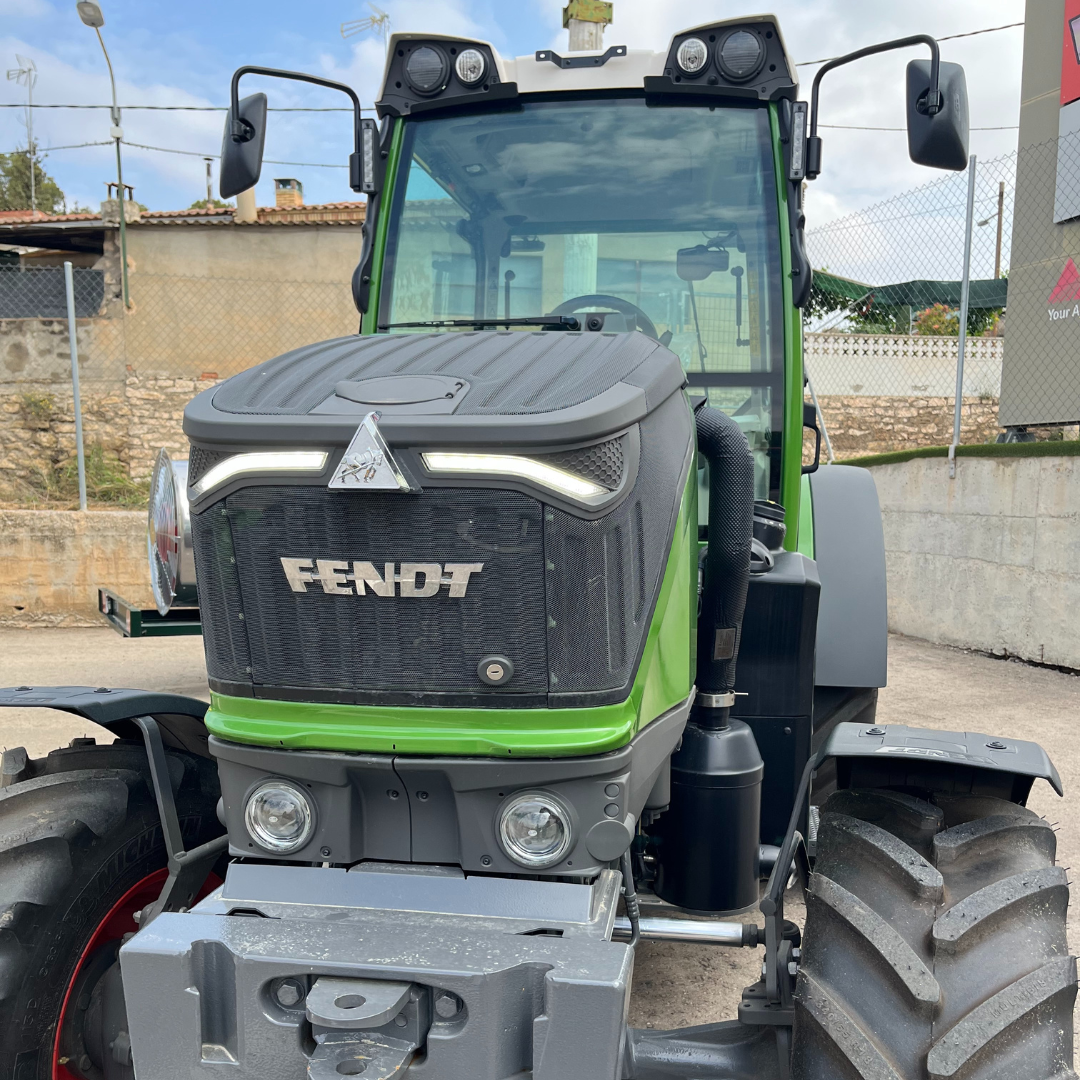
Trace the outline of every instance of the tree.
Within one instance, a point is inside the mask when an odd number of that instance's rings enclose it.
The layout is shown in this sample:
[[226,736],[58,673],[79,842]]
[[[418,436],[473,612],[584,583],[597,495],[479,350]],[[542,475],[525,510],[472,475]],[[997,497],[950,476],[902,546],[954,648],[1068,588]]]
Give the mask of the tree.
[[27,151],[15,151],[11,153],[0,153],[0,210],[31,209],[31,161],[33,166],[34,186],[34,200],[37,209],[49,213],[59,213],[65,210],[65,196],[59,186],[45,171],[42,166],[43,157],[35,151],[32,155]]
[[205,199],[197,200],[191,204],[190,209],[228,208],[231,208],[234,204],[215,198],[209,200]]

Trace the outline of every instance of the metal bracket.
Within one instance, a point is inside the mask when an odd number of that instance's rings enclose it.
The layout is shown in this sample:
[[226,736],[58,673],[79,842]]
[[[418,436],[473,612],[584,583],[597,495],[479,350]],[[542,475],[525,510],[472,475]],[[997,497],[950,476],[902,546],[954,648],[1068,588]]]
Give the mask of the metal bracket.
[[141,929],[164,911],[180,911],[190,907],[217,859],[228,847],[227,833],[189,851],[184,850],[182,831],[177,813],[168,766],[168,761],[158,724],[152,717],[144,716],[133,719],[143,736],[168,859],[168,877],[157,900],[143,908],[139,923]]
[[417,1049],[417,1043],[408,1039],[391,1037],[382,1033],[358,1034],[354,1032],[332,1031],[324,1036],[309,1061],[307,1073],[309,1080],[341,1080],[342,1076],[362,1075],[364,1080],[389,1080],[400,1075]]
[[378,1028],[393,1020],[401,1011],[410,999],[413,984],[406,982],[369,979],[337,978],[324,976],[317,979],[306,997],[307,1016],[311,1023],[331,1028],[349,1030]]
[[627,52],[627,46],[611,46],[601,55],[582,55],[570,57],[565,57],[551,50],[538,50],[535,54],[535,61],[540,62],[548,61],[563,69],[604,66],[613,57],[625,56]]

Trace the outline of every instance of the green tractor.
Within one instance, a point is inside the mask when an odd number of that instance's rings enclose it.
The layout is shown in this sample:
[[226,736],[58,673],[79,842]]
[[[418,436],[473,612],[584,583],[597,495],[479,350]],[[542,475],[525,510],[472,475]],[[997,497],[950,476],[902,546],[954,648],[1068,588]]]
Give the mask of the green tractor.
[[[376,123],[349,88],[300,74],[243,67],[234,76],[223,149],[222,196],[252,188],[260,173],[267,97],[238,94],[245,73],[309,81],[348,93],[356,111],[350,184],[369,198],[365,240],[353,283],[361,330],[271,359],[194,398],[184,416],[191,447],[184,483],[157,484],[156,575],[166,606],[193,554],[212,702],[109,687],[13,687],[0,704],[62,708],[111,729],[115,743],[79,739],[39,760],[5,751],[0,806],[0,1068],[2,1080],[337,1080],[510,1080],[942,1080],[1071,1079],[1075,963],[1065,944],[1067,885],[1050,825],[1024,806],[1036,777],[1062,787],[1048,756],[1035,744],[874,722],[887,649],[883,536],[874,485],[863,470],[805,462],[800,313],[812,280],[803,244],[802,185],[822,168],[816,104],[821,75],[857,57],[920,44],[932,57],[909,64],[906,93],[911,157],[928,166],[960,170],[968,158],[965,78],[925,36],[887,43],[823,65],[804,103],[775,18],[755,15],[680,32],[662,49],[501,58],[484,42],[418,34],[392,37]],[[627,1026],[635,947],[647,938],[760,950],[761,972],[730,1021],[668,1032]],[[786,889],[805,888],[805,927],[783,918]]]

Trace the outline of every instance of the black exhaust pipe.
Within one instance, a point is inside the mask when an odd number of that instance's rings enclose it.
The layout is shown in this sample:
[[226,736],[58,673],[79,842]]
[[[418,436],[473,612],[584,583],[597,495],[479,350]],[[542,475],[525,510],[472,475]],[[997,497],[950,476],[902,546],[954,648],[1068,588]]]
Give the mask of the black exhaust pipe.
[[737,423],[720,410],[704,407],[697,411],[698,449],[710,463],[708,542],[698,628],[697,699],[679,750],[671,758],[671,805],[659,818],[655,832],[657,865],[656,895],[685,910],[699,913],[740,912],[758,903],[761,782],[765,769],[752,732],[744,722],[729,719],[734,697],[736,667],[749,582],[754,498],[754,462],[747,440]]
[[736,422],[721,410],[705,406],[696,412],[698,450],[708,461],[710,470],[708,532],[708,544],[699,619],[697,663],[699,722],[710,729],[727,727],[749,582],[754,500],[754,462],[746,437]]

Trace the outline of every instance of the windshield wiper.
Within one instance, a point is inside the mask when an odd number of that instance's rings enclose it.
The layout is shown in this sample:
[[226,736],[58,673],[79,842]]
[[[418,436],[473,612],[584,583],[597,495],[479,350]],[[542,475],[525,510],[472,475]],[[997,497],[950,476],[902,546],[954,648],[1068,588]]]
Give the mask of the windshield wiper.
[[577,332],[581,327],[579,319],[575,316],[563,315],[537,315],[539,316],[503,318],[491,317],[464,319],[413,321],[379,324],[378,330],[382,331],[397,328],[443,328],[492,326],[497,327],[526,326],[541,326],[558,328]]

